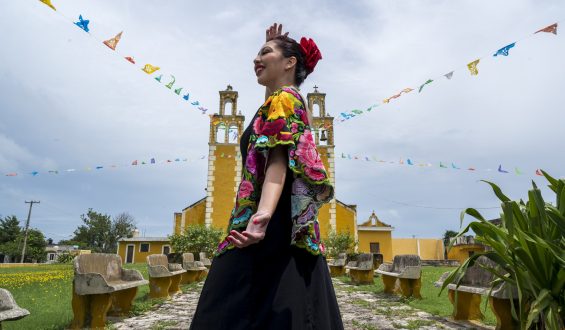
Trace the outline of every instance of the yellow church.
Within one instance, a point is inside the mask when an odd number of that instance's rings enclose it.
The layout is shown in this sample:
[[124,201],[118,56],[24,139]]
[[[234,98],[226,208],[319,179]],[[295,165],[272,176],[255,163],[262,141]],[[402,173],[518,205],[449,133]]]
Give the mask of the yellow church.
[[[174,214],[173,234],[182,234],[188,225],[195,224],[210,226],[226,230],[240,181],[242,164],[239,143],[240,138],[244,130],[244,117],[238,109],[238,93],[229,84],[225,90],[219,92],[219,112],[210,116],[209,133],[208,167],[206,177],[206,195]],[[329,203],[324,205],[319,211],[318,219],[323,239],[332,231],[339,233],[346,232],[350,233],[358,243],[358,252],[382,253],[385,261],[392,261],[396,250],[421,255],[420,242],[403,239],[394,240],[391,236],[394,228],[378,219],[374,212],[367,221],[358,226],[356,205],[349,205],[335,198]],[[315,86],[314,91],[307,94],[308,107],[313,111],[313,131],[318,150],[334,187],[338,191],[335,180],[335,167],[334,118],[326,111],[325,102],[326,94],[319,92]],[[144,256],[147,251],[165,251],[170,249],[168,239],[164,238],[151,238],[135,237],[120,240],[117,252],[125,262],[145,262]],[[443,259],[443,250],[439,251],[435,242],[436,238],[424,247],[432,247],[431,252],[424,254],[435,259]],[[417,250],[411,247],[418,246]]]

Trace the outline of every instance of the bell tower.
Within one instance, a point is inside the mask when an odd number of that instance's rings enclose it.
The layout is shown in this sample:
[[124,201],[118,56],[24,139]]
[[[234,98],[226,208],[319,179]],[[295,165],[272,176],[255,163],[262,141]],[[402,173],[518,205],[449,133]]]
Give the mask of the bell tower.
[[[313,117],[313,122],[311,126],[315,140],[320,156],[329,176],[331,183],[335,189],[335,152],[333,123],[334,119],[326,110],[325,105],[325,100],[326,94],[318,92],[318,87],[314,85],[314,92],[307,94],[308,107],[312,113]],[[320,208],[318,218],[320,225],[321,233],[323,237],[327,237],[328,231],[338,231],[336,217],[336,200],[335,197],[329,203],[324,205]]]
[[229,84],[225,90],[220,91],[219,113],[210,115],[210,130],[206,195],[205,216],[204,222],[207,227],[212,226],[219,228],[227,228],[231,210],[234,204],[237,191],[241,178],[241,155],[239,147],[240,138],[244,128],[244,117],[237,109],[238,92]]

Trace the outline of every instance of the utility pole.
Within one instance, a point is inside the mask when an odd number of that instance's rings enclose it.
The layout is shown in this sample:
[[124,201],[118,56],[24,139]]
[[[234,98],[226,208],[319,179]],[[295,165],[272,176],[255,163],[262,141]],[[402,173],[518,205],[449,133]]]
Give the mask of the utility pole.
[[29,225],[32,207],[34,203],[40,203],[40,201],[33,201],[33,200],[29,202],[27,201],[25,201],[25,203],[30,204],[28,215],[26,223],[24,240],[21,258],[21,263],[24,263],[25,254],[28,235]]

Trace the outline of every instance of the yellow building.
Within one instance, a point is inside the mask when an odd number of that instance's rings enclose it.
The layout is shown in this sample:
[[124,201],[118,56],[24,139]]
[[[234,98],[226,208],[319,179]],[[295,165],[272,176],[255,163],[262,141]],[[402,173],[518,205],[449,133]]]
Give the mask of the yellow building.
[[165,237],[134,237],[130,238],[123,238],[119,240],[118,245],[117,253],[122,259],[122,263],[146,263],[146,257],[152,254],[167,254],[172,252],[169,239]]
[[358,236],[358,252],[363,253],[382,253],[384,261],[391,261],[394,255],[392,248],[392,236],[393,227],[379,220],[374,211],[373,212],[367,221],[357,226]]
[[[183,209],[182,212],[174,213],[174,234],[183,233],[186,227],[191,224],[200,224],[217,228],[226,229],[235,200],[237,191],[241,178],[242,165],[239,141],[244,129],[244,117],[237,109],[238,92],[228,85],[227,89],[220,92],[219,112],[210,117],[208,165],[206,196]],[[320,155],[329,175],[330,179],[335,188],[335,171],[333,118],[325,110],[325,94],[318,91],[316,86],[314,92],[307,94],[308,107],[313,111],[313,125],[315,139]],[[357,239],[356,209],[355,205],[348,205],[334,198],[331,202],[320,208],[318,217],[322,237],[327,237],[328,233],[333,230],[337,232],[349,232]]]
[[473,236],[463,236],[455,239],[451,248],[448,250],[447,257],[450,260],[456,260],[462,263],[468,258],[475,254],[475,253],[485,251],[485,246],[478,242],[476,242]]

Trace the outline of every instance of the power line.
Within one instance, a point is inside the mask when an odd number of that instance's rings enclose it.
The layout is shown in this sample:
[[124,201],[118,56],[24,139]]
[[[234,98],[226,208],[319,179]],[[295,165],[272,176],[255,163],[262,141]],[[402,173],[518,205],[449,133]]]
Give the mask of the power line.
[[[395,201],[391,200],[386,201],[401,205],[412,207],[443,210],[463,210],[468,208],[470,207],[439,207],[431,206],[419,205],[402,202]],[[495,206],[497,207],[474,207],[474,209],[480,210],[493,209],[497,209],[501,207],[499,206]]]

